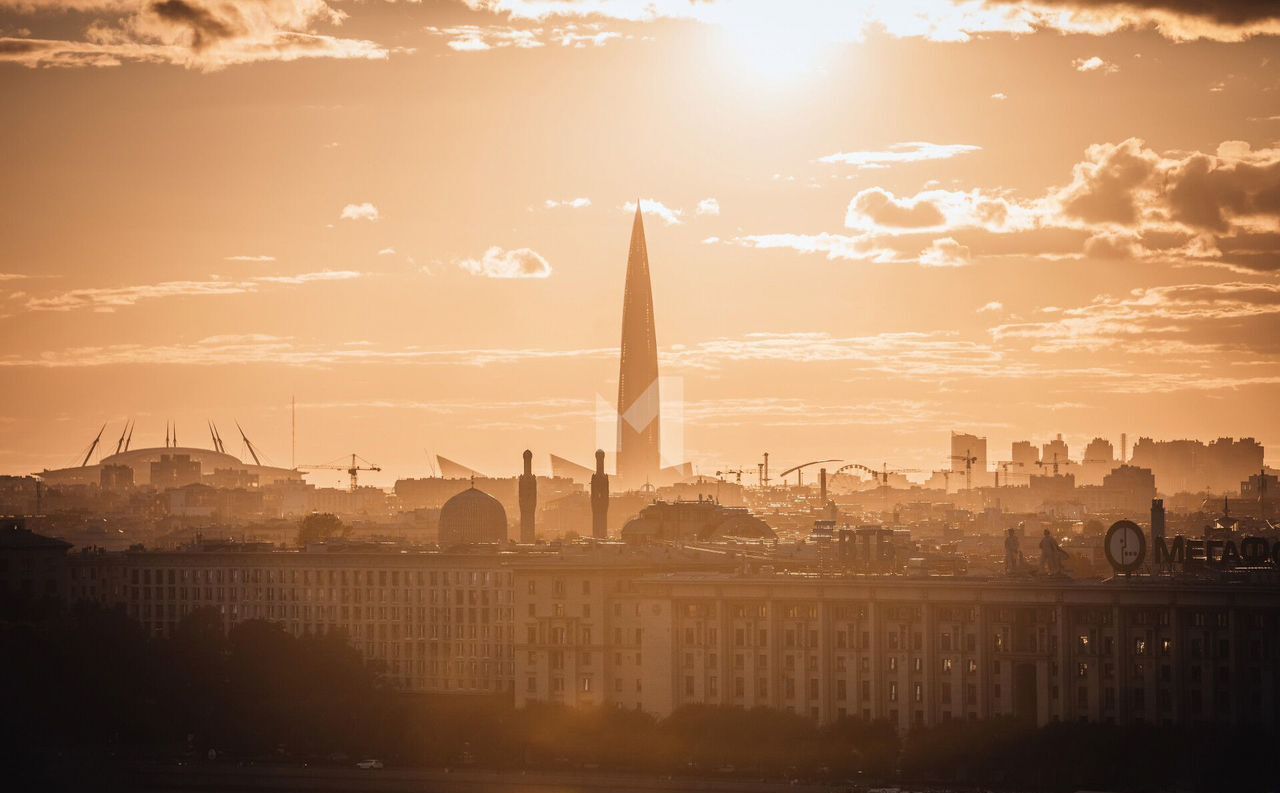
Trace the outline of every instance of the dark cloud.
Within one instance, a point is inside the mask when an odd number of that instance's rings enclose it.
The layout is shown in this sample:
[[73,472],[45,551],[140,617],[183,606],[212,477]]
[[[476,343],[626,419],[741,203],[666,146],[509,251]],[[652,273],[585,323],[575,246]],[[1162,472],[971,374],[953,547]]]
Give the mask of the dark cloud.
[[385,59],[389,50],[371,41],[341,38],[316,31],[323,25],[338,26],[346,15],[326,0],[70,0],[64,3],[51,0],[0,0],[0,8],[27,13],[67,12],[85,14],[91,21],[82,38],[63,40],[0,39],[0,60],[31,67],[58,66],[116,66],[126,62],[170,63],[210,72],[231,65],[262,61],[288,61],[307,57]]
[[1270,0],[1129,0],[1118,2],[1113,0],[1000,0],[992,0],[994,5],[1026,5],[1057,8],[1070,11],[1108,12],[1112,13],[1133,12],[1160,12],[1203,20],[1226,26],[1246,26],[1253,23],[1280,20],[1280,3]]
[[896,197],[891,193],[879,188],[870,188],[857,194],[849,208],[850,213],[856,213],[868,219],[878,226],[889,228],[926,228],[943,226],[947,221],[939,206],[926,200],[918,200]]
[[[245,34],[246,30],[242,21],[235,22],[218,16],[209,8],[187,2],[183,0],[164,0],[151,4],[150,11],[160,19],[188,29],[190,33],[190,46],[199,53],[212,43]],[[224,14],[233,14],[239,17],[234,5],[225,5],[221,7]]]
[[1060,196],[1064,214],[1071,218],[1095,224],[1133,225],[1139,220],[1140,204],[1139,188],[1148,184],[1157,164],[1158,156],[1144,147],[1142,140],[1130,139],[1117,145],[1099,144],[1089,147],[1086,160],[1074,166],[1074,180]]

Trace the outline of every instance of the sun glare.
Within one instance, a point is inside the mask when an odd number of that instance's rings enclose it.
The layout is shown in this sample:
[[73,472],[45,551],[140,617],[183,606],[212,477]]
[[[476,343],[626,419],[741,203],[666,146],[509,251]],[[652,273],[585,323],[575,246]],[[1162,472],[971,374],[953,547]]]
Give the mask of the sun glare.
[[751,20],[726,28],[726,38],[735,60],[745,70],[765,79],[774,80],[790,79],[814,72],[819,66],[821,54],[829,45],[818,41],[806,31],[790,25],[771,25],[765,20]]

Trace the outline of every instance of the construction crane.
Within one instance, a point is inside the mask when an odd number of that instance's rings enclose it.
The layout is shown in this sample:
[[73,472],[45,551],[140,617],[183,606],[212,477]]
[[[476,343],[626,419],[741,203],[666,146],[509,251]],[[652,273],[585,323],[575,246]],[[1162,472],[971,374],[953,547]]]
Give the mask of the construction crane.
[[741,485],[741,481],[743,470],[739,469],[728,469],[730,470],[716,471],[715,474],[718,479],[725,475],[731,474],[735,475],[736,484]]
[[350,492],[355,493],[358,487],[358,475],[360,471],[382,471],[379,467],[352,452],[349,465],[344,462],[340,462],[343,458],[324,464],[299,466],[299,470],[335,470],[344,471],[350,476]]
[[1059,475],[1059,462],[1057,453],[1054,453],[1052,463],[1046,462],[1044,460],[1040,460],[1036,463],[1039,467],[1043,468],[1051,465],[1053,474],[1055,477]]
[[802,472],[804,468],[814,465],[823,463],[842,462],[842,460],[836,459],[829,459],[827,460],[818,460],[807,462],[784,471],[778,476],[785,481],[785,477],[794,471],[797,475],[797,487],[802,486]]
[[963,462],[965,475],[966,486],[966,490],[972,490],[972,466],[978,459],[967,450],[964,455],[951,455],[950,460],[954,462]]
[[995,485],[998,489],[1000,485],[1000,471],[1004,471],[1005,486],[1008,487],[1009,483],[1008,479],[1009,477],[1008,469],[1012,464],[1022,468],[1024,463],[1016,461],[1000,461],[996,463],[999,470],[996,471],[996,480]]
[[949,493],[949,477],[954,472],[948,469],[943,469],[931,472],[936,475],[942,475],[944,479],[944,492]]

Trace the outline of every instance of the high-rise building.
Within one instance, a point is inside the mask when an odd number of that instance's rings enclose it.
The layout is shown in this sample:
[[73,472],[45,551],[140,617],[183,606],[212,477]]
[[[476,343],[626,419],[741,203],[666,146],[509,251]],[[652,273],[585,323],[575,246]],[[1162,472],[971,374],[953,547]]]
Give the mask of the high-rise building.
[[1031,441],[1014,441],[1011,447],[1011,461],[1023,469],[1020,473],[1025,476],[1036,472],[1036,467],[1040,461],[1038,449]]
[[1133,447],[1131,463],[1154,471],[1159,492],[1172,495],[1181,492],[1212,491],[1226,493],[1238,492],[1239,483],[1263,467],[1264,448],[1254,438],[1220,438],[1207,444],[1197,440],[1156,441],[1143,436]]
[[1085,448],[1078,479],[1081,485],[1099,485],[1103,483],[1103,478],[1117,468],[1121,464],[1116,460],[1114,448],[1110,441],[1096,436]]
[[1069,448],[1059,432],[1056,438],[1042,445],[1041,459],[1043,463],[1060,467],[1065,466],[1069,463]]
[[637,201],[626,272],[620,355],[616,473],[623,490],[638,488],[648,483],[656,484],[660,470],[660,406],[657,346],[652,294],[641,207]]
[[975,487],[991,485],[991,476],[987,469],[987,438],[974,435],[952,431],[951,436],[951,471],[966,473],[967,485]]

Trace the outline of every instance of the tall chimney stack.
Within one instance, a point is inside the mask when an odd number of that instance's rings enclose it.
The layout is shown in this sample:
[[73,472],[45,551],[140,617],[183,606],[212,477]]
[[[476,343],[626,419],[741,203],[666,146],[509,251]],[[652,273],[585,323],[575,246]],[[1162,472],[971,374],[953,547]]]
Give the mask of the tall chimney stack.
[[828,500],[827,495],[827,469],[824,467],[819,470],[820,498],[820,504],[825,509]]

